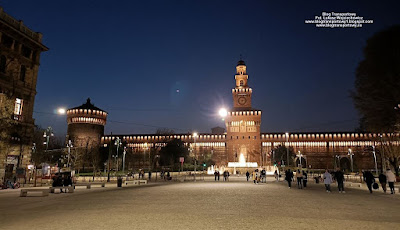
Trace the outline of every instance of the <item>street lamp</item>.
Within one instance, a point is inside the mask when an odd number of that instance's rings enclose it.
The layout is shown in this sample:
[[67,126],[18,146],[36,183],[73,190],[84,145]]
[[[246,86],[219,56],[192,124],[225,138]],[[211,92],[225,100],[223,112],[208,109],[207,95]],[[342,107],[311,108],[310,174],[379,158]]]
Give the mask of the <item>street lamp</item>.
[[301,159],[303,157],[303,153],[302,155],[300,151],[298,151],[298,154],[296,155],[299,159],[301,169],[302,168],[302,164]]
[[196,139],[198,136],[197,132],[195,132],[193,133],[194,145],[193,151],[194,155],[194,180],[196,183],[196,169],[197,165],[196,152]]
[[117,163],[118,159],[118,150],[121,144],[121,139],[120,141],[119,137],[116,137],[115,143],[116,147],[116,153],[115,157],[116,161],[116,172],[118,172],[118,161]]
[[384,151],[383,140],[382,141],[383,136],[384,135],[380,134],[381,148],[381,152],[382,152],[381,156],[382,160],[382,172],[385,172],[386,170],[386,160],[384,155]]
[[68,155],[67,166],[69,169],[70,165],[70,161],[71,147],[73,147],[71,139],[70,141],[69,139],[67,145],[68,151]]
[[[336,168],[340,168],[340,155],[335,155],[335,162]],[[337,162],[336,160],[337,158]]]
[[288,142],[289,134],[287,131],[285,134],[286,138],[286,142],[287,156],[287,162],[288,168],[290,164],[289,163],[289,151]]
[[50,137],[50,136],[54,136],[53,130],[52,127],[49,126],[44,132],[44,133],[43,137],[46,138],[46,141],[42,144],[46,145],[46,150],[48,150],[49,143]]
[[349,157],[350,155],[351,167],[351,172],[353,172],[353,157],[354,153],[352,153],[352,151],[349,147],[348,152]]
[[125,168],[125,158],[126,152],[126,148],[124,145],[123,156],[123,169],[122,170],[124,174]]
[[378,173],[377,166],[376,154],[375,147],[376,149],[375,145],[372,146],[373,150],[373,154],[375,163],[375,173]]

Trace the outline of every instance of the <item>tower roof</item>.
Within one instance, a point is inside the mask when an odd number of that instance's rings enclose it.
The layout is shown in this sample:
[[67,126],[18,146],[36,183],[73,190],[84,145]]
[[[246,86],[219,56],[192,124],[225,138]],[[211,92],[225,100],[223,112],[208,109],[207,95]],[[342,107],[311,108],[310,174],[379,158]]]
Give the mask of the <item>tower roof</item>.
[[95,104],[92,104],[90,98],[88,98],[86,103],[81,105],[82,106],[75,107],[70,109],[80,109],[95,110],[106,112],[106,111],[103,110],[93,105]]
[[237,66],[241,65],[245,65],[245,62],[243,60],[239,60]]

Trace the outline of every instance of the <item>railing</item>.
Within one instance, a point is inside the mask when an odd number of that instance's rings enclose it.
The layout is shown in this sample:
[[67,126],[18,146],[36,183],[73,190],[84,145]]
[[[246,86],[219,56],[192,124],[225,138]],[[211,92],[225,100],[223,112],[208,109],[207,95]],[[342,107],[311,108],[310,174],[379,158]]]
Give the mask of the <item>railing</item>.
[[39,42],[41,42],[40,39],[40,35],[37,33],[31,30],[23,24],[23,22],[15,19],[6,13],[4,12],[2,8],[0,8],[0,18],[15,28],[19,30],[30,37]]

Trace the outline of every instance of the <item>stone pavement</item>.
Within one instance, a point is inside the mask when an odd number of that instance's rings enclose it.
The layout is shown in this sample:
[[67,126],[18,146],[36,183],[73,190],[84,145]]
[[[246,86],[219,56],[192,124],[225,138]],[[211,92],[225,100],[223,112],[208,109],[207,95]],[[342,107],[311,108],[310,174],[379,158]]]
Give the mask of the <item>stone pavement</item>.
[[107,186],[106,188],[78,189],[74,194],[52,194],[48,197],[18,197],[18,193],[0,193],[0,229],[159,229],[305,229],[399,229],[400,223],[400,196],[385,194],[378,192],[371,194],[363,188],[347,188],[347,194],[339,194],[333,184],[333,193],[326,193],[322,184],[311,184],[307,189],[299,190],[295,187],[288,189],[285,182],[269,182],[265,184],[254,185],[250,182],[245,182],[245,178],[233,178],[228,182],[214,182],[208,180],[204,182],[166,183],[151,183],[146,186],[131,186],[120,188]]

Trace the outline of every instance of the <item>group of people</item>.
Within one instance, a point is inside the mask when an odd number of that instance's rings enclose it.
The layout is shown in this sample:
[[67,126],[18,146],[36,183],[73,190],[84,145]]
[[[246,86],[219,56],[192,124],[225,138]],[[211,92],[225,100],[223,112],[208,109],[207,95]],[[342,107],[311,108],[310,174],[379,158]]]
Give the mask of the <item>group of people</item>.
[[[225,181],[229,181],[229,177],[230,175],[229,171],[226,171],[226,169],[223,173],[223,180]],[[220,180],[220,172],[216,170],[214,173],[214,175],[215,181]]]
[[[56,175],[52,178],[53,180],[52,187],[65,187],[72,186],[72,177],[70,175],[62,174],[63,175],[59,174],[60,175]],[[62,193],[64,192],[62,188],[60,188],[60,192]]]
[[[258,184],[260,182],[265,183],[266,181],[266,170],[264,169],[263,168],[260,172],[257,168],[253,173],[252,175],[253,177],[253,182],[254,184]],[[249,175],[250,175],[248,171],[246,172],[247,182],[249,179]]]
[[[298,189],[302,189],[306,187],[307,187],[308,177],[308,173],[303,170],[298,169],[296,172],[297,185]],[[288,187],[291,188],[291,183],[293,180],[294,176],[294,172],[289,169],[285,171],[285,179],[288,183]],[[276,173],[275,177],[279,180],[279,176],[276,171]]]
[[[323,180],[325,187],[326,192],[331,193],[331,184],[336,181],[339,193],[345,193],[344,186],[344,179],[345,181],[343,170],[342,172],[338,167],[332,174],[329,170],[325,170],[325,172],[323,175]],[[394,174],[391,169],[387,169],[387,171],[380,174],[378,178],[382,188],[386,194],[386,185],[388,184],[392,195],[395,193],[394,183],[396,182],[396,178]],[[363,179],[365,183],[366,183],[370,193],[372,193],[373,189],[378,189],[379,187],[377,183],[375,182],[375,178],[371,171],[363,171]],[[298,188],[302,189],[307,186],[307,172],[298,169],[296,172],[297,184]],[[291,184],[294,178],[294,173],[289,169],[285,171],[285,179],[288,183],[288,187],[291,188]],[[319,180],[319,176],[316,180]]]
[[[8,179],[4,182],[6,183],[1,183],[0,181],[0,189],[6,189],[10,188],[12,189],[16,189],[20,187],[20,185],[15,176],[12,182],[10,179]],[[4,181],[4,178],[2,178],[1,181]]]
[[344,174],[339,168],[331,174],[327,169],[323,175],[323,178],[325,186],[326,192],[330,193],[331,191],[331,187],[330,185],[336,180],[339,192],[340,193],[345,193],[344,188]]
[[[386,187],[387,183],[388,184],[391,192],[391,194],[395,194],[395,192],[394,183],[396,182],[396,178],[394,173],[389,169],[387,169],[386,173],[381,173],[378,178],[382,188],[385,194],[387,190]],[[372,192],[372,190],[370,189],[371,194]],[[371,187],[367,187],[369,188]]]

